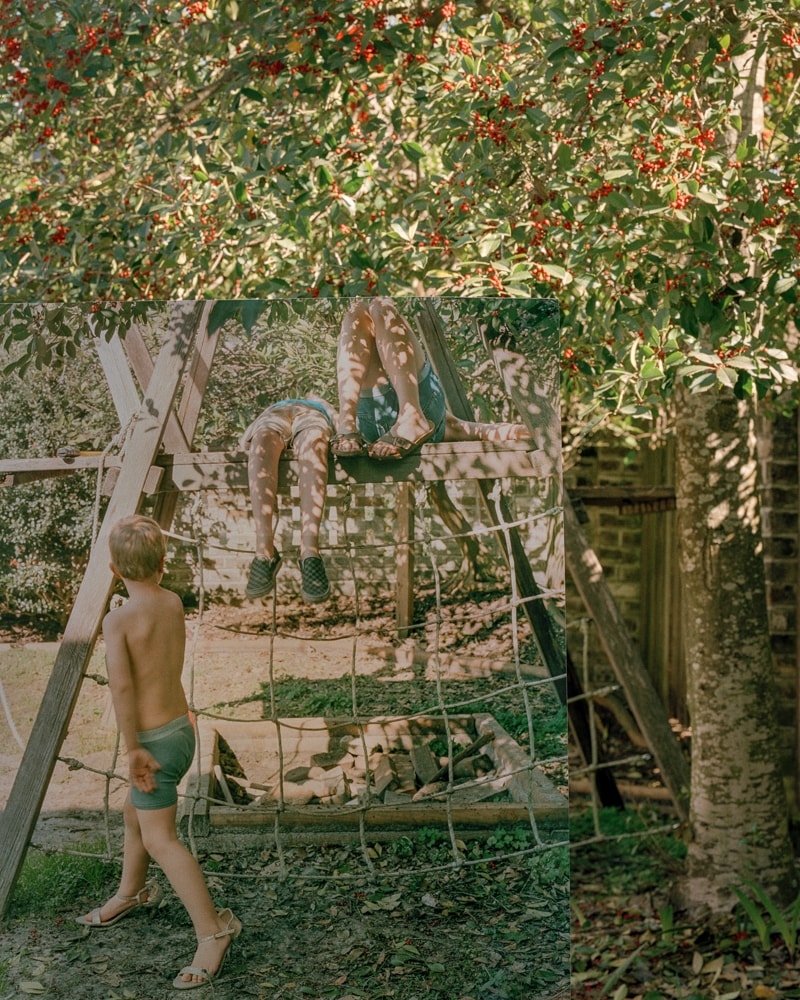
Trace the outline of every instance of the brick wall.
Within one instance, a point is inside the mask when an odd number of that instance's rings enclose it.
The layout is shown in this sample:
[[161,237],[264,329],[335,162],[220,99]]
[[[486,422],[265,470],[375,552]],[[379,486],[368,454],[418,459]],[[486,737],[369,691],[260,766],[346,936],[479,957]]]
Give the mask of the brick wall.
[[[604,575],[627,627],[634,640],[638,638],[641,601],[641,559],[642,515],[620,515],[615,507],[610,508],[578,504],[577,511],[584,533],[603,566]],[[565,474],[565,490],[578,494],[581,486],[619,487],[641,483],[641,462],[626,463],[626,450],[610,443],[584,449],[577,465]],[[570,624],[568,642],[576,664],[580,663],[582,655],[581,641],[578,637],[577,622],[587,617],[587,612],[569,577],[566,586],[567,620]],[[613,673],[603,651],[596,628],[590,626],[588,648],[593,671],[602,682],[613,680]]]

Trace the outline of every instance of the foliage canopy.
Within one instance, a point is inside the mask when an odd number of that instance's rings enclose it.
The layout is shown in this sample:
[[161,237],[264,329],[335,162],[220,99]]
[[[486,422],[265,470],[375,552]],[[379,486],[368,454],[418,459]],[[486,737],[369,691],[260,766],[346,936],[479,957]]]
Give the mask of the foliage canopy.
[[673,0],[550,0],[498,4],[447,2],[397,8],[381,0],[259,5],[247,0],[204,0],[178,5],[27,2],[0,4],[0,59],[6,87],[0,103],[0,147],[6,184],[0,204],[0,261],[7,297],[56,301],[391,294],[556,296],[562,309],[568,400],[634,419],[650,416],[676,384],[761,396],[795,381],[790,332],[797,302],[799,116],[796,81],[800,36],[797,0]]

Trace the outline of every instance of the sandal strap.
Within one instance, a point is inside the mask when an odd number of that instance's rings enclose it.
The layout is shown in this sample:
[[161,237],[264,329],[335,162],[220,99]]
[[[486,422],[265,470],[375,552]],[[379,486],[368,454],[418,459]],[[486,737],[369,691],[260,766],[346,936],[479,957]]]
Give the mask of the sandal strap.
[[236,926],[230,926],[212,935],[200,938],[197,939],[197,943],[200,944],[214,940],[230,936],[234,936],[236,933]]
[[227,937],[236,938],[241,930],[241,924],[229,908],[219,911],[220,916],[227,912],[229,914],[227,926],[223,930],[219,931],[212,935],[197,939],[197,943],[200,944],[210,941]]
[[[118,893],[115,894],[115,897],[122,902],[133,903],[139,905],[143,905],[153,900],[156,894],[156,888],[155,883],[147,882],[134,896],[124,896]],[[141,898],[144,893],[148,894],[147,901]]]
[[145,892],[147,887],[145,887],[136,894],[132,896],[124,896],[118,893],[115,893],[115,898],[120,901],[133,904],[142,905],[141,894]]
[[178,972],[178,978],[186,974],[187,974],[203,978],[208,982],[212,982],[213,977],[206,969],[191,965],[183,968]]

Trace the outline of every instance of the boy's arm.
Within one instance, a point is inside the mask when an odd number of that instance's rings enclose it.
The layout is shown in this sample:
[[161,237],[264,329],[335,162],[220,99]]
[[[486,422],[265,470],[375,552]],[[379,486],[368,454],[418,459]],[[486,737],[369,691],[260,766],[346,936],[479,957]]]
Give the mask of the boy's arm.
[[110,612],[103,621],[103,632],[106,648],[106,659],[109,682],[117,723],[128,753],[128,761],[131,781],[141,792],[152,792],[156,786],[153,774],[160,767],[151,754],[138,744],[138,722],[132,666],[121,621],[117,615]]

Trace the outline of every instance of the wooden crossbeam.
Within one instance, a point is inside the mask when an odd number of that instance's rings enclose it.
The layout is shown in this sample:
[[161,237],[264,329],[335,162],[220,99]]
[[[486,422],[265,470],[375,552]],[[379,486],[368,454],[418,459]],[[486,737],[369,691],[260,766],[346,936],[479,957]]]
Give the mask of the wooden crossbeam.
[[[455,442],[444,444],[424,444],[419,452],[405,459],[392,461],[379,461],[365,457],[338,459],[329,461],[329,483],[345,486],[372,483],[422,482],[440,479],[458,480],[515,477],[536,477],[541,474],[543,459],[526,444],[496,445],[479,442]],[[176,487],[183,491],[247,486],[247,455],[242,452],[208,452],[204,453],[177,454],[161,459]],[[279,468],[279,488],[285,489],[297,481],[298,465],[290,454],[281,460]]]
[[[425,482],[436,480],[450,480],[516,478],[541,478],[549,467],[547,457],[524,442],[501,444],[470,441],[423,445],[418,453],[402,460],[381,462],[364,457],[330,460],[328,482],[332,485],[353,485],[371,483]],[[163,487],[189,491],[237,488],[247,488],[247,454],[243,452],[191,452],[157,455],[154,468],[165,475]],[[100,465],[117,475],[121,464],[117,456],[103,456],[98,453],[82,453],[71,459],[53,458],[0,459],[0,486],[70,474],[75,471],[96,470]],[[279,462],[279,489],[285,492],[298,481],[299,466],[290,451]]]
[[142,406],[131,427],[124,464],[109,503],[81,585],[63,635],[52,671],[5,809],[0,817],[0,842],[3,846],[3,863],[0,867],[0,915],[5,913],[45,796],[78,696],[85,671],[94,647],[113,587],[113,576],[108,565],[108,539],[112,525],[120,518],[136,512],[140,504],[144,485],[157,453],[201,315],[201,305],[187,302],[173,305],[165,342],[159,354]]

